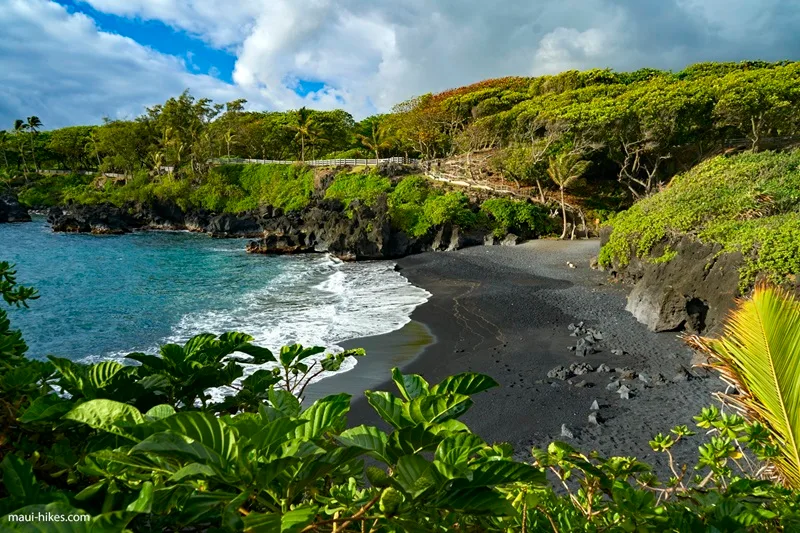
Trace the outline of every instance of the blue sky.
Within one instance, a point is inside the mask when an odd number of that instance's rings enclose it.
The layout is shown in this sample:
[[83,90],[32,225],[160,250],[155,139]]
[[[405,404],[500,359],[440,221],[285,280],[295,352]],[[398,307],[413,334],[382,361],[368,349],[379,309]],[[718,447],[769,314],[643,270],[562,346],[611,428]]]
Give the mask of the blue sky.
[[98,11],[85,2],[69,0],[59,0],[55,3],[62,5],[71,13],[77,12],[85,14],[94,20],[100,30],[129,37],[142,45],[149,47],[159,52],[184,58],[188,69],[194,72],[213,73],[217,78],[232,84],[232,75],[236,60],[235,52],[229,50],[213,48],[198,37],[172,27],[158,20],[144,20],[138,17],[127,18]]
[[47,127],[97,123],[105,118],[135,118],[148,107],[188,89],[195,95],[222,103],[244,97],[252,110],[283,110],[306,106],[319,109],[345,108],[358,119],[380,112],[416,95],[444,90],[495,76],[552,74],[569,69],[604,68],[627,70],[648,67],[677,70],[698,61],[719,61],[800,59],[800,1],[789,0],[504,0],[502,10],[486,0],[107,0],[0,0],[0,129],[20,117],[39,115]]

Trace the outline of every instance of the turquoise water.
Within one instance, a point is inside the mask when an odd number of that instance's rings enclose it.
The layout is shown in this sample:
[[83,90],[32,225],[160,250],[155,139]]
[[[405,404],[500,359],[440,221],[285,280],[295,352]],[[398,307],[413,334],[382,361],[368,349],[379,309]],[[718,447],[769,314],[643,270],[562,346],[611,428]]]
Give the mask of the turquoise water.
[[78,360],[118,359],[133,351],[154,351],[161,343],[182,341],[199,332],[243,331],[255,336],[258,343],[274,349],[292,341],[335,348],[338,342],[359,337],[386,333],[404,326],[413,308],[427,300],[428,293],[409,284],[388,262],[343,263],[323,254],[300,256],[268,257],[245,254],[243,239],[219,240],[186,232],[145,232],[119,236],[102,236],[54,234],[40,217],[29,224],[0,224],[0,259],[16,263],[19,282],[37,287],[42,297],[30,303],[30,309],[10,310],[12,325],[22,331],[33,358],[52,354]]

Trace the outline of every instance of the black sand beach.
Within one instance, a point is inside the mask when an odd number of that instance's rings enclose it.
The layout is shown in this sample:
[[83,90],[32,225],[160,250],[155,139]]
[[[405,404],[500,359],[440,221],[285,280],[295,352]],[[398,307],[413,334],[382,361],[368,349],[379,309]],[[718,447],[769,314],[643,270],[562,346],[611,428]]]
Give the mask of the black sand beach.
[[[353,370],[311,386],[311,396],[345,391],[354,394],[350,424],[379,424],[379,419],[362,395],[364,389],[397,391],[389,379],[387,358],[396,353],[403,372],[420,374],[432,384],[451,374],[468,371],[487,373],[500,383],[501,387],[476,396],[473,408],[461,419],[487,441],[511,442],[520,457],[529,457],[530,446],[545,446],[554,439],[567,441],[584,451],[597,450],[604,455],[634,455],[663,467],[663,460],[649,449],[648,441],[658,432],[665,432],[678,423],[692,426],[692,417],[713,401],[711,393],[723,385],[716,377],[701,376],[687,381],[672,381],[682,368],[691,369],[692,354],[675,333],[652,333],[624,310],[627,288],[609,281],[607,274],[589,269],[589,259],[597,253],[599,241],[562,241],[540,240],[513,247],[475,247],[455,252],[422,254],[398,260],[398,268],[412,283],[433,293],[431,299],[412,313],[414,326],[385,335],[349,341],[344,347],[363,346],[369,355]],[[574,363],[588,363],[596,368],[603,363],[614,369],[626,368],[645,375],[646,383],[637,377],[621,381],[634,391],[627,400],[605,387],[621,373],[590,372],[565,381],[546,377],[551,368]],[[584,358],[567,349],[577,343],[567,326],[581,321],[604,334],[599,352]],[[691,439],[676,450],[677,458],[697,456]],[[600,425],[589,423],[590,406],[595,399],[600,406]],[[575,435],[572,439],[561,437],[562,423]],[[611,350],[624,350],[624,355],[612,355]],[[431,344],[427,331],[436,339]]]

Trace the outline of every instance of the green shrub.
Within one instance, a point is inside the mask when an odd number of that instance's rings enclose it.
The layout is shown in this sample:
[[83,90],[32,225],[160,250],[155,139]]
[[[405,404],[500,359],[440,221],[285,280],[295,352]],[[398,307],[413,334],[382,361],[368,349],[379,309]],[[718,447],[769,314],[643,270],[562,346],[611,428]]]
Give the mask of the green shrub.
[[524,235],[537,235],[549,233],[553,225],[544,206],[525,201],[520,201],[504,198],[493,198],[482,202],[481,211],[489,215],[493,222],[495,235],[501,237],[510,232],[514,232]]
[[391,189],[392,185],[388,178],[381,176],[374,172],[342,172],[335,176],[336,177],[326,191],[325,198],[330,199],[336,199],[343,202],[345,206],[349,206],[352,201],[358,200],[366,205],[373,206],[380,195],[388,193]]
[[471,210],[468,199],[463,193],[457,192],[444,193],[440,190],[430,187],[428,179],[422,176],[410,176],[401,180],[389,196],[390,216],[394,227],[405,232],[414,237],[419,237],[426,234],[432,227],[447,223],[454,224],[464,228],[473,227],[478,221],[478,216]]
[[750,153],[729,157],[716,157],[675,178],[667,189],[637,203],[628,210],[611,218],[608,223],[614,229],[609,241],[600,251],[599,262],[607,267],[615,261],[622,266],[628,265],[632,255],[646,259],[655,245],[676,234],[690,234],[703,241],[722,244],[725,251],[740,251],[745,257],[745,264],[740,273],[741,289],[745,290],[752,285],[757,275],[763,273],[772,281],[780,283],[800,271],[800,255],[797,250],[800,225],[800,150],[784,153]]
[[423,176],[408,176],[403,179],[396,185],[391,197],[391,203],[398,205],[412,203],[422,205],[430,193],[431,189],[429,180]]

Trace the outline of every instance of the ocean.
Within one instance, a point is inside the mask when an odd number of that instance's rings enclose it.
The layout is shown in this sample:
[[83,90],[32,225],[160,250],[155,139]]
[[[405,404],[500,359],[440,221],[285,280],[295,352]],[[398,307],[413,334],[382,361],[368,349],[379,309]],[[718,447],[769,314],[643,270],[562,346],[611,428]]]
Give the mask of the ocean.
[[[157,353],[158,345],[183,342],[195,334],[240,331],[254,336],[255,343],[276,351],[284,344],[298,343],[339,350],[339,343],[350,339],[387,333],[405,326],[413,309],[426,301],[431,294],[410,284],[389,261],[345,263],[325,254],[289,256],[259,256],[244,253],[245,239],[221,240],[187,232],[140,232],[119,236],[97,236],[53,233],[42,217],[35,217],[32,223],[0,224],[0,260],[16,263],[18,282],[38,288],[41,298],[31,301],[29,309],[9,309],[12,327],[21,329],[29,348],[28,357],[41,358],[51,354],[79,361],[121,360],[130,352]],[[341,371],[348,370],[358,363],[351,357]]]

